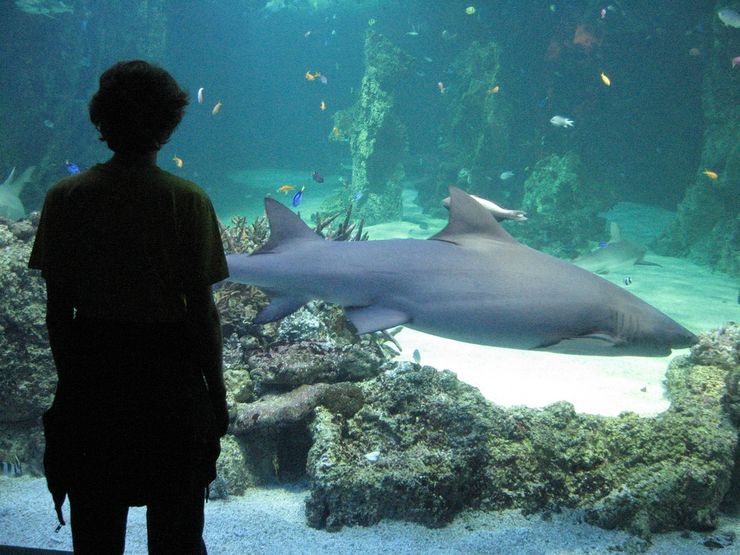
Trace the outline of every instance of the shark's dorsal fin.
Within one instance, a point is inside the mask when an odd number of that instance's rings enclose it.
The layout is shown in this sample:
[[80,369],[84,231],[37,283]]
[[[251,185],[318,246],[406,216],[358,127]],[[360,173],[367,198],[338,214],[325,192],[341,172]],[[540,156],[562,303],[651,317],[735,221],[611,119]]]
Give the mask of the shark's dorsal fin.
[[324,240],[309,227],[295,214],[288,208],[270,197],[265,197],[265,208],[270,228],[270,236],[266,244],[252,254],[262,254],[272,252],[278,249],[280,245],[288,241],[303,240],[319,241]]
[[35,166],[30,166],[23,171],[17,178],[14,178],[15,167],[6,181],[7,185],[9,191],[16,196],[20,194],[24,187],[31,179],[32,174],[35,169]]
[[497,222],[493,215],[468,194],[457,187],[449,186],[450,195],[449,218],[447,226],[429,239],[444,241],[459,244],[464,243],[467,236],[486,236],[497,240],[516,243],[515,239]]
[[1,185],[0,183],[0,187],[5,187],[9,186],[9,184],[13,182],[14,174],[15,176],[16,167],[13,167],[5,180]]

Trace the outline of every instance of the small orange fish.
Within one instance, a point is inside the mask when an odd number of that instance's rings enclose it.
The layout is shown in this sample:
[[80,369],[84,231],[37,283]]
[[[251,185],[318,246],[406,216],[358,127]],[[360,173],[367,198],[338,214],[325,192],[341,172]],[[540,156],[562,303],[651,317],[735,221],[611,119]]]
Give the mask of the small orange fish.
[[710,179],[714,181],[718,179],[719,175],[715,172],[707,169],[705,169],[702,173]]
[[331,132],[333,137],[336,138],[338,138],[341,134],[341,132],[339,128],[337,127],[333,127],[332,132]]
[[183,160],[179,157],[176,155],[174,155],[172,159],[177,167],[180,168],[184,167],[183,166]]
[[500,86],[498,85],[496,85],[488,89],[488,94],[497,94],[500,90]]
[[320,105],[320,109],[323,111],[325,111],[327,106],[324,100],[322,100]]
[[286,194],[290,191],[295,190],[295,186],[290,185],[286,184],[287,185],[282,185],[278,187],[277,192],[281,193]]
[[222,102],[219,100],[214,106],[212,110],[212,115],[214,115],[214,116],[218,114],[222,106]]

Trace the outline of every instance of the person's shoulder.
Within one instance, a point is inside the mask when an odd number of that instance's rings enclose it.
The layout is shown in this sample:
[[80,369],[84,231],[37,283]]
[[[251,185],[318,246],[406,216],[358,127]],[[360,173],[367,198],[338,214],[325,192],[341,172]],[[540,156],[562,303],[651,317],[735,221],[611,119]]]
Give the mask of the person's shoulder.
[[87,170],[73,175],[70,175],[60,180],[50,187],[47,192],[47,196],[51,198],[55,198],[64,196],[74,189],[85,185],[85,184],[95,180],[100,169],[100,164],[96,164]]
[[207,200],[209,200],[208,196],[204,190],[196,183],[171,173],[160,168],[159,172],[161,180],[167,184],[174,192],[183,196],[189,196]]

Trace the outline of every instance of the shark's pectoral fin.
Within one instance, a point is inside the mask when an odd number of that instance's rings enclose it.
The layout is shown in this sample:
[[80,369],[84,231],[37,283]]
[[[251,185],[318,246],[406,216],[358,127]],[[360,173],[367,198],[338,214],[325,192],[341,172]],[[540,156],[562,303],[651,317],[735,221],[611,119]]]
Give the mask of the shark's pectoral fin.
[[398,310],[375,305],[360,307],[346,307],[344,312],[354,327],[358,335],[386,329],[405,324],[411,322],[411,317],[404,312]]
[[276,296],[271,298],[270,304],[258,313],[254,320],[256,324],[264,324],[278,320],[291,314],[305,305],[307,301],[301,298],[285,296]]

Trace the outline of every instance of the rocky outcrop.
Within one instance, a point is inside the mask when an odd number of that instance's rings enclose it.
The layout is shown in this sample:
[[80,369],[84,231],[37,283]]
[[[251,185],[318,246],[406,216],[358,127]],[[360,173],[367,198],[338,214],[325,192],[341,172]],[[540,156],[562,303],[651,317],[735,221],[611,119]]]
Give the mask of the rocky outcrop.
[[[737,191],[740,180],[740,144],[737,139],[740,134],[740,73],[730,68],[730,60],[738,54],[735,50],[737,42],[732,40],[738,30],[723,25],[717,17],[712,17],[711,55],[706,65],[702,90],[702,104],[705,124],[701,160],[695,176],[678,208],[676,220],[669,230],[656,241],[655,248],[658,253],[674,256],[684,256],[735,276],[740,276],[740,196]],[[704,174],[705,170],[713,171],[719,176],[714,180]],[[726,2],[717,2],[715,12],[724,7]]]
[[464,508],[500,509],[519,508],[529,512],[569,507],[581,508],[589,522],[608,528],[622,528],[646,538],[653,532],[681,529],[710,529],[716,525],[720,503],[730,489],[738,437],[737,427],[729,417],[737,397],[737,325],[731,325],[721,331],[705,335],[690,356],[675,359],[668,370],[666,387],[672,403],[668,411],[650,419],[627,413],[610,417],[577,414],[569,403],[560,402],[543,409],[501,408],[485,400],[477,390],[457,380],[453,373],[406,363],[391,363],[378,378],[362,383],[365,404],[351,419],[319,407],[311,427],[313,443],[307,460],[312,491],[305,508],[310,526],[335,530],[347,524],[370,525],[384,518],[410,520],[432,526],[443,526]]
[[439,163],[434,177],[433,190],[425,192],[418,200],[427,209],[441,213],[440,200],[448,196],[448,185],[454,184],[466,191],[505,204],[509,197],[509,191],[503,187],[498,175],[508,167],[510,106],[504,94],[500,94],[501,50],[495,42],[484,44],[473,42],[471,46],[462,52],[451,65],[456,69],[454,85],[444,88],[445,106],[445,115],[441,125],[438,152]]
[[401,199],[402,181],[405,175],[403,162],[408,150],[408,136],[406,127],[402,122],[395,103],[395,89],[399,83],[399,79],[408,69],[410,57],[395,46],[384,36],[370,29],[366,33],[364,49],[365,53],[365,71],[360,88],[358,101],[353,107],[334,116],[336,125],[348,137],[352,156],[352,177],[339,197],[325,207],[329,212],[344,211],[348,203],[358,199],[354,213],[369,225],[401,219],[402,211]]

